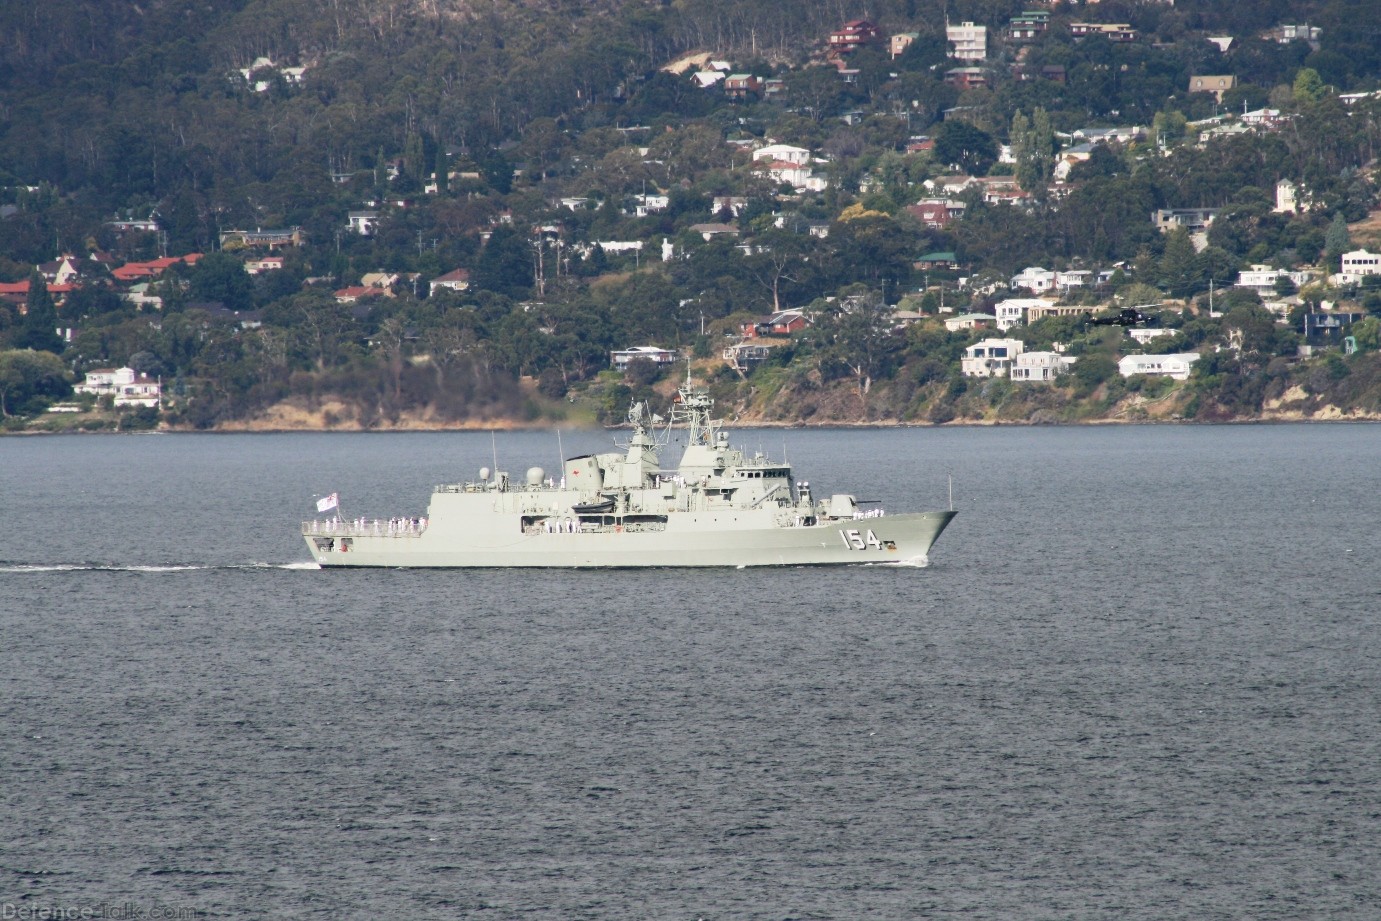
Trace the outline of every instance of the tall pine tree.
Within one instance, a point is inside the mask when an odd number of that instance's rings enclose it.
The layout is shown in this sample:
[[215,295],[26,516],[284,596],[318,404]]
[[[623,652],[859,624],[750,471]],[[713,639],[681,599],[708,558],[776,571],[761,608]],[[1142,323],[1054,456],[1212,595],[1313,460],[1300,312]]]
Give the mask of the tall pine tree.
[[14,341],[15,347],[60,354],[64,348],[64,342],[57,332],[58,319],[55,305],[42,275],[35,269],[30,275],[25,315]]
[[1331,267],[1340,267],[1340,258],[1343,253],[1347,252],[1351,244],[1350,235],[1345,218],[1339,211],[1326,231],[1324,243],[1325,253]]

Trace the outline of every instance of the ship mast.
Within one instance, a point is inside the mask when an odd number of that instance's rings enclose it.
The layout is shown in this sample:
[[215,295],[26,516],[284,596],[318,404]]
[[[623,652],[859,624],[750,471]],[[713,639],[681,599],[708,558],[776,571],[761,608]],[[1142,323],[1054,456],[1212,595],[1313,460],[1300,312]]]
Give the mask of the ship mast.
[[720,423],[712,417],[713,399],[706,391],[695,386],[691,378],[690,366],[688,362],[686,381],[678,390],[672,405],[669,428],[683,423],[688,429],[688,445],[713,445]]

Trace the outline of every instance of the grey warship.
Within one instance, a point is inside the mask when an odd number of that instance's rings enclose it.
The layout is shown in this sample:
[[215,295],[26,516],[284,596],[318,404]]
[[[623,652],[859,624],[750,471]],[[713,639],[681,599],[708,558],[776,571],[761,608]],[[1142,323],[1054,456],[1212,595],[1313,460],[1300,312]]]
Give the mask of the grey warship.
[[[887,514],[880,508],[866,508],[851,494],[837,494],[815,501],[807,482],[795,480],[791,466],[729,446],[729,435],[712,415],[713,399],[688,377],[676,395],[667,425],[639,402],[628,411],[631,433],[622,451],[565,458],[559,480],[538,467],[528,469],[521,483],[514,483],[506,472],[481,469],[479,481],[435,487],[426,516],[379,520],[335,518],[303,522],[302,532],[312,557],[322,567],[513,568],[757,567],[924,562],[932,545],[955,515],[953,510]],[[688,443],[676,469],[662,469],[659,456],[675,427],[685,427]]]

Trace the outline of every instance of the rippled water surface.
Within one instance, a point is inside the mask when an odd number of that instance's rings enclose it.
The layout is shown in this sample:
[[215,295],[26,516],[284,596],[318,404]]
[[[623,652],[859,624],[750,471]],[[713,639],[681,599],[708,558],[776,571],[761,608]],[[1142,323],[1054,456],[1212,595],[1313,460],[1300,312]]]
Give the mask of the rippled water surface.
[[[183,917],[723,919],[1373,919],[1381,917],[1381,591],[1377,562],[1381,427],[1310,426],[748,432],[734,441],[790,460],[820,495],[847,490],[896,511],[947,506],[949,474],[960,514],[923,567],[760,571],[324,572],[313,569],[296,533],[316,494],[339,490],[347,515],[421,514],[433,483],[471,478],[480,465],[556,467],[556,438],[542,434],[7,437],[0,448],[0,907],[183,909]],[[565,454],[607,449],[606,433],[562,433]]]

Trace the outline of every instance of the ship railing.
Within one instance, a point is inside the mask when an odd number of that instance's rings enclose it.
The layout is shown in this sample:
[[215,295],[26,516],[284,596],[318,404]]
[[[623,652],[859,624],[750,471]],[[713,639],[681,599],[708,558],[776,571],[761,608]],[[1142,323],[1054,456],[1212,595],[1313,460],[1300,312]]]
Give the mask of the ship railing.
[[340,519],[304,521],[302,525],[302,534],[309,536],[350,537],[386,537],[409,538],[421,537],[428,525],[428,520],[424,517],[400,517],[389,519],[364,519],[340,520]]
[[566,519],[552,518],[543,522],[530,524],[524,528],[524,533],[530,536],[542,534],[567,534],[632,533],[659,532],[667,530],[665,522],[655,521],[630,522],[622,524],[593,522],[575,519]]

